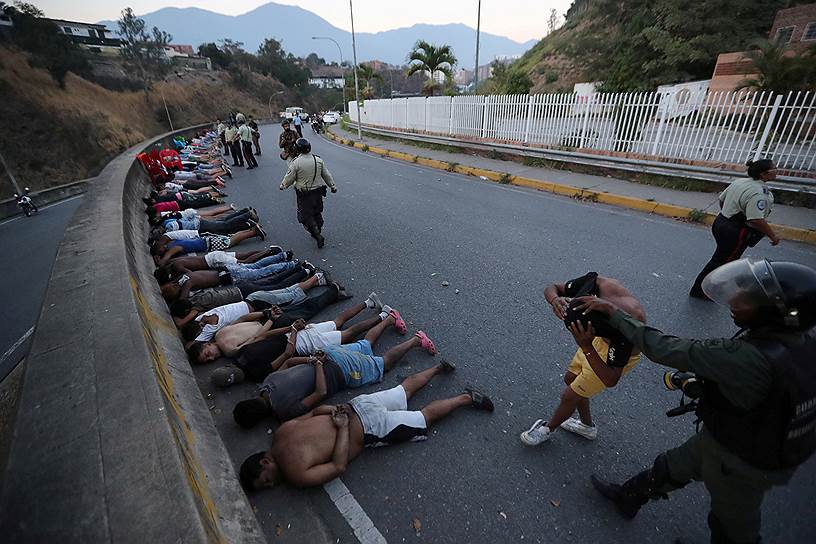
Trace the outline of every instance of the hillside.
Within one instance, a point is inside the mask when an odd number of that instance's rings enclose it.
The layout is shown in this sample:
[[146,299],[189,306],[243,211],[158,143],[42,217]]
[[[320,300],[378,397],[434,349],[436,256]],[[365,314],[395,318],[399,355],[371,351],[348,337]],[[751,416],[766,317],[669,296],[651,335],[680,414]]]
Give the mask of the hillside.
[[[93,176],[113,157],[134,144],[169,129],[160,93],[165,96],[176,128],[209,121],[233,108],[258,117],[268,117],[267,101],[257,97],[273,94],[265,89],[278,89],[281,85],[273,79],[253,74],[241,91],[221,72],[205,72],[197,76],[185,74],[183,79],[155,84],[146,102],[144,92],[120,92],[112,91],[69,73],[63,90],[44,69],[30,67],[25,53],[0,47],[0,117],[9,123],[0,135],[0,148],[21,185],[39,189]],[[10,198],[12,190],[4,174],[0,186],[0,198]],[[281,95],[271,102],[275,113],[288,102],[287,95]]]
[[766,38],[776,11],[789,4],[788,0],[709,0],[702,2],[691,0],[576,0],[569,11],[564,26],[541,40],[513,65],[513,69],[528,73],[534,84],[532,92],[571,91],[575,82],[604,81],[606,90],[651,90],[662,84],[710,78],[720,52],[745,50],[758,39]]
[[[255,52],[265,38],[273,38],[282,43],[283,48],[297,56],[304,57],[313,52],[328,60],[338,61],[337,47],[328,40],[311,40],[312,36],[332,37],[341,45],[345,61],[352,60],[351,33],[334,26],[313,12],[295,6],[267,3],[247,13],[235,16],[225,15],[197,8],[165,8],[139,16],[149,28],[156,26],[172,35],[174,43],[196,46],[226,38],[243,42],[246,51]],[[446,43],[451,45],[461,64],[469,66],[475,53],[475,29],[463,24],[433,25],[421,24],[410,27],[374,33],[357,32],[357,55],[360,62],[379,60],[397,65],[404,64],[410,47],[420,38],[433,43]],[[496,56],[521,54],[536,42],[519,43],[505,37],[482,32],[480,47],[482,58],[490,60]],[[115,21],[101,21],[114,31],[117,27]]]

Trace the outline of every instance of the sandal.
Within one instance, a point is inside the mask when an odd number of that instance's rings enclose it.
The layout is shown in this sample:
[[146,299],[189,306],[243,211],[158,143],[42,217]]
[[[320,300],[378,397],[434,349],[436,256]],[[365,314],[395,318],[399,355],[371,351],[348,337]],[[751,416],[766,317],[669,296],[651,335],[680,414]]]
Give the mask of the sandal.
[[437,352],[435,345],[431,339],[423,331],[419,331],[414,335],[420,339],[420,343],[421,347],[427,351],[431,355],[435,355]]
[[441,372],[447,374],[455,371],[457,366],[453,363],[445,359],[442,359],[439,364]]
[[[400,314],[397,310],[392,309],[388,314],[395,319],[394,327],[399,334],[404,335],[407,333],[407,326],[404,320]],[[422,343],[423,347],[426,346]]]
[[344,286],[337,282],[333,282],[332,285],[336,288],[338,292],[337,297],[338,302],[346,300],[353,298],[352,294],[346,291]]
[[473,388],[466,388],[464,393],[469,395],[471,399],[473,407],[477,409],[490,412],[494,412],[494,405],[492,401],[488,396]]

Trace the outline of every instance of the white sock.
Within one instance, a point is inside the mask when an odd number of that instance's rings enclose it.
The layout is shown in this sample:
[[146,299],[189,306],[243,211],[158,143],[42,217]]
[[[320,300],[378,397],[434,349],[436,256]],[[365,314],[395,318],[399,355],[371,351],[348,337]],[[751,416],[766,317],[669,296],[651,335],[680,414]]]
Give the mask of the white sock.
[[366,308],[370,309],[375,307],[375,303],[369,298],[367,298],[364,302]]
[[386,314],[390,314],[391,310],[392,312],[393,310],[390,306],[386,305],[383,305],[382,310],[382,312]]
[[389,315],[387,312],[383,311],[379,313],[379,317],[381,321],[385,320]]

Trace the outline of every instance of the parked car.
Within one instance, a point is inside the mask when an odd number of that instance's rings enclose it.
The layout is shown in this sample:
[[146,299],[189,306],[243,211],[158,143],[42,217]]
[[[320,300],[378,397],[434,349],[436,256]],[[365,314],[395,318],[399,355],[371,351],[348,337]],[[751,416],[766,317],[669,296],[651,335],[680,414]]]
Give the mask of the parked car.
[[323,116],[323,122],[327,124],[335,124],[339,123],[341,116],[340,112],[334,111],[327,111]]
[[280,112],[280,118],[285,119],[292,120],[296,115],[300,117],[303,121],[309,121],[309,114],[300,107],[288,107],[284,112]]

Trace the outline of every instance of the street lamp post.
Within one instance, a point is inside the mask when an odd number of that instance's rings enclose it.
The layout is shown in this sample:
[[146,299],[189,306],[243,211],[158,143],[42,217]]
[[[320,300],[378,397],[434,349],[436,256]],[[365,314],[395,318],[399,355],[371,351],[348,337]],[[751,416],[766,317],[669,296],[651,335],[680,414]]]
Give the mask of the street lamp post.
[[[333,42],[337,46],[340,56],[340,65],[342,71],[343,61],[343,56],[341,48],[338,42],[332,38],[328,37],[321,37],[313,36],[312,39],[315,40],[328,40]],[[343,109],[344,113],[348,113],[348,109],[347,104],[345,97],[345,78],[342,87],[341,85],[341,90],[343,98]]]
[[349,0],[351,21],[351,26],[352,36],[354,72],[355,92],[355,98],[357,110],[357,124],[358,140],[362,141],[360,104],[359,95],[356,48],[356,40],[354,28],[352,0]]
[[274,97],[276,96],[284,93],[284,91],[279,91],[277,92],[272,94],[269,98],[268,103],[268,107],[269,111],[270,121],[274,118],[271,106],[271,102]]
[[22,193],[15,177],[12,172],[9,168],[5,161],[4,157],[0,153],[0,164],[3,168],[10,179],[14,188],[16,194],[22,194]]
[[478,89],[479,67],[479,50],[480,28],[480,16],[481,0],[478,0],[477,15],[477,23],[476,46],[475,64],[474,79],[474,87],[473,92],[476,93]]

